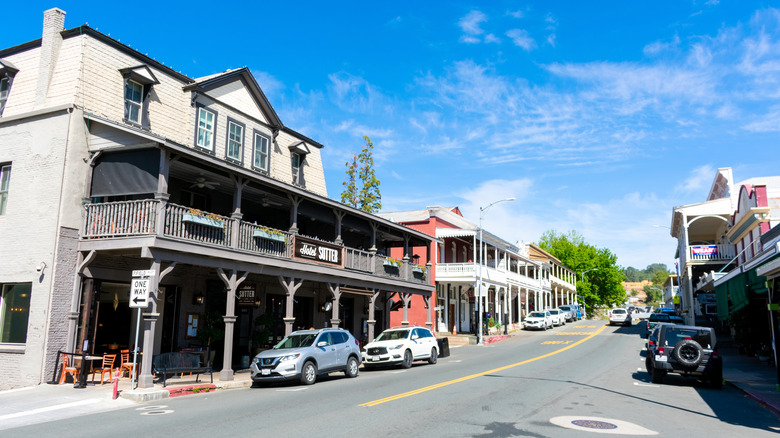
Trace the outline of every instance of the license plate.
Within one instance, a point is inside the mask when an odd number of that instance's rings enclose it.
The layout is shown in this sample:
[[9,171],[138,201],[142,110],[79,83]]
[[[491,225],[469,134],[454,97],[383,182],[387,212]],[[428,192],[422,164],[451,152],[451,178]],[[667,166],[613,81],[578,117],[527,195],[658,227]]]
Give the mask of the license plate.
[[665,362],[667,361],[667,357],[662,355],[656,355],[655,358],[655,360],[661,362]]
[[270,369],[261,369],[261,375],[270,375],[271,371]]
[[377,361],[381,359],[378,357],[369,357],[369,361]]

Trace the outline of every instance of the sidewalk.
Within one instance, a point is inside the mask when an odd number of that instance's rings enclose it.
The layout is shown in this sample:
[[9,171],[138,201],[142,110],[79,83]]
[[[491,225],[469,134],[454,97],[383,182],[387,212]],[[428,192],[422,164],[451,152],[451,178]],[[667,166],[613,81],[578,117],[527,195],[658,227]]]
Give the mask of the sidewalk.
[[9,429],[26,425],[39,423],[125,408],[129,406],[137,406],[138,402],[149,401],[162,401],[167,398],[182,395],[193,394],[222,389],[241,388],[251,386],[251,379],[247,369],[235,372],[233,381],[219,381],[219,372],[214,372],[214,383],[211,384],[209,375],[201,375],[196,384],[196,376],[185,375],[169,378],[165,388],[160,384],[155,384],[153,388],[131,390],[131,380],[127,378],[120,378],[118,388],[119,398],[113,399],[113,384],[106,381],[102,386],[98,381],[94,385],[88,379],[87,388],[75,389],[72,383],[66,383],[61,385],[44,383],[34,387],[28,387],[0,392],[0,430]]
[[780,391],[778,391],[778,378],[776,368],[761,361],[757,358],[739,354],[736,344],[730,339],[720,340],[719,351],[723,358],[724,367],[723,374],[725,383],[741,391],[748,397],[754,400],[780,417]]

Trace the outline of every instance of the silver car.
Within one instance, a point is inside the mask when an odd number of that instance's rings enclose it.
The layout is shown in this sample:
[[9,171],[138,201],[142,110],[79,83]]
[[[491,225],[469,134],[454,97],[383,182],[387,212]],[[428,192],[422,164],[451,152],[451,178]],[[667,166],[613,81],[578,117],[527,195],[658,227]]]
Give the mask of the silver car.
[[356,377],[361,360],[361,354],[358,342],[348,331],[336,328],[324,328],[326,329],[294,331],[271,349],[261,352],[255,356],[250,366],[250,374],[253,381],[257,383],[299,379],[301,383],[308,385],[313,384],[316,380],[318,375],[326,374],[332,372],[343,371],[347,377]]

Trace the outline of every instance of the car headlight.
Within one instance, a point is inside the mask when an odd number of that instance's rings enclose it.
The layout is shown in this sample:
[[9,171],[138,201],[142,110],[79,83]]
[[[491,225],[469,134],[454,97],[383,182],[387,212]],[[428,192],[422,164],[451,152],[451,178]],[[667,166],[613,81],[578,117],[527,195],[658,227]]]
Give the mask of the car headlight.
[[297,354],[292,354],[280,357],[279,362],[284,362],[297,359],[300,355],[299,353],[295,353]]
[[257,364],[261,362],[260,358],[255,357],[252,362],[253,364]]
[[399,344],[397,345],[394,346],[390,347],[389,346],[389,350],[395,350],[403,348],[403,344]]

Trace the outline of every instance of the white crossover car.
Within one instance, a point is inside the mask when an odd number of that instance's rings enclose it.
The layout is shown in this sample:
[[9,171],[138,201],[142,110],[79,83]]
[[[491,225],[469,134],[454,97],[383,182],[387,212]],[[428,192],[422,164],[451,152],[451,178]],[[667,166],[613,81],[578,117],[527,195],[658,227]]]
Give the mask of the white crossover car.
[[526,317],[523,323],[523,328],[528,329],[546,330],[553,326],[552,319],[551,315],[549,311],[535,311],[529,313]]
[[406,327],[394,328],[383,331],[373,342],[364,345],[362,352],[364,369],[369,369],[385,365],[399,365],[404,368],[410,368],[415,360],[426,360],[431,364],[436,364],[439,353],[438,342],[430,330],[424,327],[410,326]]

